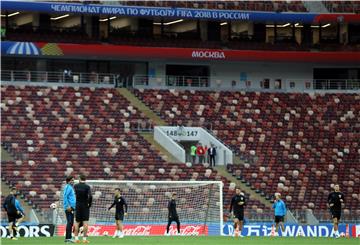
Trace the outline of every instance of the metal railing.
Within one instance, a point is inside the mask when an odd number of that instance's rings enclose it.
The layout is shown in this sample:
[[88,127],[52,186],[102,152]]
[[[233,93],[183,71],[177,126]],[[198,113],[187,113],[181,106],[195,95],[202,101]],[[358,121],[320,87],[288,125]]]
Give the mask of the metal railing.
[[[234,90],[256,91],[277,92],[301,92],[314,90],[315,91],[321,91],[334,90],[347,92],[360,91],[360,79],[283,79],[281,83],[281,87],[258,88],[258,85],[255,81],[251,86],[245,85],[250,81],[235,81],[230,77],[223,77],[220,79],[213,79],[209,76],[152,76],[144,75],[122,76],[118,74],[90,72],[92,73],[80,72],[72,72],[67,70],[55,72],[51,71],[8,70],[1,70],[1,81],[6,82],[17,82],[49,84],[57,83],[71,85],[93,85],[117,87],[159,88],[166,89],[174,88],[179,89],[219,90],[221,91]],[[203,124],[199,126],[208,126]]]
[[118,76],[114,74],[104,73],[94,73],[73,72],[66,70],[62,72],[39,71],[13,70],[1,70],[1,81],[18,82],[29,82],[48,83],[81,84],[92,84],[113,85],[115,86],[120,80]]
[[[160,88],[164,89],[175,88],[183,89],[196,88],[202,90],[237,90],[256,91],[279,92],[292,92],[296,91],[299,92],[315,90],[322,90],[324,91],[329,90],[356,91],[360,90],[360,79],[281,79],[281,85],[277,87],[273,83],[277,79],[271,79],[271,83],[272,85],[267,88],[260,88],[256,82],[249,81],[236,81],[230,77],[223,77],[220,79],[213,79],[211,77],[199,76],[148,76],[133,76],[132,83],[132,87],[155,88]],[[251,86],[245,84],[250,82]],[[233,80],[233,84],[229,82]]]
[[163,85],[171,87],[210,87],[210,77],[206,76],[175,76],[170,75],[162,77],[144,76],[134,76],[133,79],[133,85],[136,86],[147,86],[149,85],[149,81],[153,81],[156,84]]
[[359,90],[360,88],[360,80],[358,79],[314,79],[313,82],[313,89],[318,90]]

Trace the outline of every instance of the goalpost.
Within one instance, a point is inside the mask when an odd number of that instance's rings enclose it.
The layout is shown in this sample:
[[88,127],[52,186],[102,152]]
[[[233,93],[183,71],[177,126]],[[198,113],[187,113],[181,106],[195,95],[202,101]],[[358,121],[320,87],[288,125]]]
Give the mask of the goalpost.
[[[181,224],[181,235],[223,235],[223,183],[220,181],[128,181],[106,180],[89,180],[85,182],[90,185],[93,197],[93,202],[90,212],[90,235],[113,235],[115,207],[108,212],[108,208],[113,202],[115,188],[119,188],[128,205],[128,214],[124,219],[124,235],[165,235],[168,218],[168,211],[167,206],[173,192],[177,192],[176,204],[179,217]],[[63,225],[65,220],[61,204],[58,210],[59,217],[56,222]],[[169,233],[172,235],[176,234],[176,223],[173,222]],[[96,233],[91,231],[96,229]]]

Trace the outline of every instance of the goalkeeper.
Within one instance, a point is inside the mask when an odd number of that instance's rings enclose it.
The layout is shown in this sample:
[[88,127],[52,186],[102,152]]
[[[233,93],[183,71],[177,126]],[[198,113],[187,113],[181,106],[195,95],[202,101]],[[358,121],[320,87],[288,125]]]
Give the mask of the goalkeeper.
[[128,215],[127,214],[128,206],[124,197],[122,197],[121,192],[119,188],[116,188],[115,191],[114,197],[114,201],[110,207],[107,209],[109,210],[115,206],[116,208],[115,216],[116,230],[114,234],[113,238],[120,237],[118,238],[122,238],[124,237],[123,230],[123,225],[122,223],[124,219],[124,216]]
[[176,208],[176,192],[172,193],[171,199],[168,203],[168,222],[166,232],[167,235],[171,235],[169,233],[169,229],[172,222],[174,221],[177,223],[177,227],[178,235],[180,235],[180,223]]

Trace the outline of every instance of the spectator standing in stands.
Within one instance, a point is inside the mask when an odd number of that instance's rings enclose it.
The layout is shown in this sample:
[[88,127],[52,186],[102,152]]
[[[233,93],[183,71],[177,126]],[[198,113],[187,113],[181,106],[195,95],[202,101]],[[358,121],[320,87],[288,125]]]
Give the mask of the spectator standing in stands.
[[72,71],[69,69],[64,69],[64,73],[63,71],[64,75],[64,82],[72,82],[71,79]]
[[207,152],[208,152],[210,167],[215,167],[215,161],[216,153],[216,149],[212,143],[211,146],[208,150]]
[[207,154],[208,148],[208,147],[206,144],[204,147],[204,152],[205,152],[204,156],[204,160],[207,164],[209,161],[209,159]]
[[204,161],[205,152],[204,148],[200,142],[197,147],[196,151],[197,157],[198,155],[199,163],[201,163],[201,165]]
[[190,152],[192,164],[195,164],[196,162],[196,153],[197,147],[194,145],[192,145],[190,149]]

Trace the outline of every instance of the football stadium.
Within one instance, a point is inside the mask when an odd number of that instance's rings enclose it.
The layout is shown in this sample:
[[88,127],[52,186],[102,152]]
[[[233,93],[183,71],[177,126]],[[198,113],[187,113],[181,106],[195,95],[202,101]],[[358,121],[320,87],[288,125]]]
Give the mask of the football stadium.
[[99,244],[187,245],[244,244],[264,245],[337,244],[360,244],[360,1],[295,1],[291,0],[243,1],[222,0],[184,1],[147,0],[143,1],[85,0],[1,0],[1,244]]

